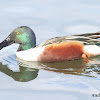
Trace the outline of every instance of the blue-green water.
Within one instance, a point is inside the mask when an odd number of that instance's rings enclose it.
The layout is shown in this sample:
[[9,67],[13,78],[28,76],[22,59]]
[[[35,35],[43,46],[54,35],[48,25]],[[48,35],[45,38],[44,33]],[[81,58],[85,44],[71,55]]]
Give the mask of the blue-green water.
[[[42,99],[43,100],[56,100],[54,99],[61,100],[98,100],[100,99],[99,95],[98,97],[93,97],[93,94],[100,94],[100,56],[89,58],[89,62],[85,63],[82,59],[78,60],[62,62],[52,63],[29,62],[22,61],[18,59],[16,59],[15,53],[18,47],[18,44],[14,44],[1,50],[0,51],[0,98],[3,100],[23,100],[21,99],[28,100],[26,99],[34,100],[32,99],[38,100]],[[28,1],[22,0],[12,0],[8,1],[4,0],[2,1],[0,0],[0,42],[6,38],[14,28],[24,25],[31,27],[34,31],[36,35],[37,39],[37,45],[41,43],[50,38],[60,36],[66,36],[76,34],[92,32],[96,32],[100,31],[100,1],[96,0],[61,0],[26,0]]]

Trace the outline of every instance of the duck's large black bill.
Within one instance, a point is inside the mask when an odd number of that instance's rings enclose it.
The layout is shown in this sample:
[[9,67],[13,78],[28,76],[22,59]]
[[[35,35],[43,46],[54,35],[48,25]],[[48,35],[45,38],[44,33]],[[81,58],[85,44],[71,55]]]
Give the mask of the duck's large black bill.
[[4,41],[0,43],[0,50],[5,47],[14,43],[14,41],[9,39],[11,38],[9,37],[7,37]]

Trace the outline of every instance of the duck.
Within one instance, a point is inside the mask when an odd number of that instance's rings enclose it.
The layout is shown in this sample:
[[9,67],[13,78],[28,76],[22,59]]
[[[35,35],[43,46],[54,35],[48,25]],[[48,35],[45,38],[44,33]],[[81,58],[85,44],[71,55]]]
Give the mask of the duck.
[[36,38],[35,34],[32,29],[27,26],[22,26],[15,28],[11,33],[5,40],[0,43],[0,50],[7,46],[11,45],[11,44],[15,43],[19,44],[19,47],[17,51],[16,52],[16,57],[23,60],[27,61],[31,61],[48,62],[58,62],[71,60],[82,59],[86,60],[88,57],[92,57],[95,56],[100,55],[100,49],[99,44],[100,46],[100,39],[99,41],[100,36],[100,32],[94,33],[77,34],[75,35],[69,36],[55,37],[48,40],[38,45],[36,45]]

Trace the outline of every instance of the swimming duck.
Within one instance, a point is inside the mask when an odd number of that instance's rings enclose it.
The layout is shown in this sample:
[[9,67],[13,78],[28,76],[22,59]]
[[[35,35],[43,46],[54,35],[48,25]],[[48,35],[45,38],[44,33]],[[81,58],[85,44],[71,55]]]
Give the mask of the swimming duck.
[[65,61],[69,60],[78,59],[82,58],[87,59],[87,57],[90,57],[100,55],[100,47],[98,45],[100,44],[100,40],[97,38],[100,38],[100,32],[96,33],[78,34],[79,35],[68,36],[58,37],[52,38],[48,40],[47,41],[40,44],[41,45],[36,46],[36,38],[34,33],[32,29],[26,26],[22,26],[13,30],[9,36],[2,42],[0,44],[0,50],[4,47],[5,47],[12,44],[13,43],[18,43],[19,45],[19,47],[16,53],[16,56],[21,59],[24,60],[29,61],[33,61],[50,62]]

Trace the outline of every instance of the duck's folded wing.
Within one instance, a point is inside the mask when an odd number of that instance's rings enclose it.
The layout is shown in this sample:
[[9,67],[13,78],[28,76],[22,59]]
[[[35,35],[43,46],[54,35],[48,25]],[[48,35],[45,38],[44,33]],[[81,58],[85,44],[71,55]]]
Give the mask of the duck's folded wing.
[[100,44],[100,32],[96,32],[98,33],[90,33],[80,34],[69,36],[58,37],[52,38],[44,42],[37,46],[37,47],[41,47],[54,43],[60,43],[66,41],[70,41],[74,40],[75,41],[79,41],[83,43],[83,44],[90,45],[90,44],[95,45],[95,44],[98,45]]

